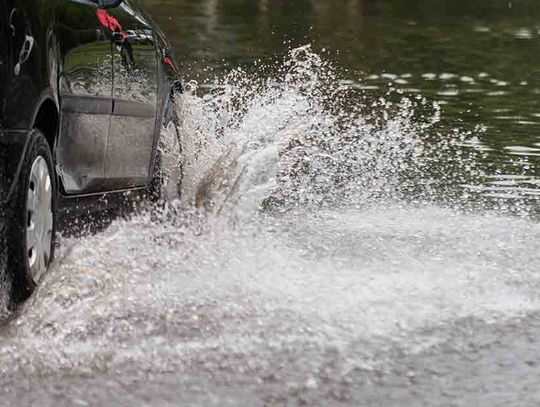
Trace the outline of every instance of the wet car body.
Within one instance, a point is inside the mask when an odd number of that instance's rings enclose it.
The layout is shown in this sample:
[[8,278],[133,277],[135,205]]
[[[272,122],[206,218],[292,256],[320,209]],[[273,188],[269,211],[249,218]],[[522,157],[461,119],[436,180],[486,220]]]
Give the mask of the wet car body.
[[[133,0],[125,0],[117,7],[102,9],[93,1],[57,0],[1,0],[2,16],[8,17],[2,26],[3,36],[10,39],[2,44],[2,85],[0,98],[2,135],[0,142],[12,160],[6,171],[9,185],[16,177],[16,168],[30,130],[37,124],[50,139],[63,196],[72,196],[145,186],[149,182],[154,152],[164,108],[172,89],[181,83],[164,37]],[[29,56],[24,53],[30,42],[34,42]]]
[[55,192],[54,206],[74,208],[72,204],[88,197],[102,197],[120,192],[146,190],[152,182],[161,127],[170,109],[171,94],[181,91],[180,76],[168,43],[164,35],[143,10],[137,0],[0,0],[0,214],[4,213],[14,199],[24,167],[24,160],[36,129],[45,137],[53,159]]

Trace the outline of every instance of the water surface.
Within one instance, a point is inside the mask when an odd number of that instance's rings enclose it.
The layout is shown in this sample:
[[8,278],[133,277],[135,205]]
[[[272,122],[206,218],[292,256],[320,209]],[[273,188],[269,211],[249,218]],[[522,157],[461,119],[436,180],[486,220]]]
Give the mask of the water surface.
[[311,43],[317,52],[322,52],[344,72],[342,78],[348,85],[362,90],[363,95],[373,100],[386,94],[389,89],[396,89],[412,97],[419,95],[441,105],[441,122],[432,132],[446,138],[455,131],[468,136],[463,145],[480,153],[478,157],[486,166],[485,175],[474,182],[483,188],[472,187],[471,192],[502,200],[538,199],[538,158],[540,154],[540,57],[538,45],[540,28],[537,17],[540,13],[540,5],[534,0],[473,0],[402,1],[398,0],[279,1],[225,0],[144,0],[145,5],[171,38],[187,78],[211,85],[214,77],[241,65],[251,70],[258,61],[270,66],[269,60],[282,58],[289,48]]

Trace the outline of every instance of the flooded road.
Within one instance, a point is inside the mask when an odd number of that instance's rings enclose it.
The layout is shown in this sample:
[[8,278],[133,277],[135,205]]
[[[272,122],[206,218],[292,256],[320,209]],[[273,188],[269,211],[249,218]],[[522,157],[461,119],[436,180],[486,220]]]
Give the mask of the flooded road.
[[65,243],[57,264],[20,316],[3,331],[0,355],[2,370],[2,401],[46,405],[142,404],[155,405],[428,405],[507,405],[509,401],[533,405],[539,400],[535,383],[539,377],[537,348],[540,332],[538,262],[540,227],[530,222],[490,215],[464,215],[430,206],[421,208],[399,207],[373,208],[350,212],[292,213],[285,217],[265,217],[236,229],[220,222],[188,227],[193,218],[177,224],[149,222],[144,216],[128,222],[117,222],[102,234]]
[[[183,200],[166,207],[141,207],[126,219],[115,220],[106,230],[80,237],[62,237],[56,262],[30,300],[0,330],[0,400],[7,405],[314,405],[388,406],[447,405],[538,405],[540,321],[540,227],[538,223],[535,100],[537,66],[530,64],[530,77],[521,79],[524,67],[504,63],[531,54],[539,35],[528,16],[537,3],[518,1],[509,15],[507,3],[437,1],[441,8],[400,7],[398,1],[324,2],[260,2],[147,0],[149,10],[171,33],[186,72],[186,92],[179,101],[183,155]],[[470,54],[491,32],[500,39],[491,69],[484,58],[469,64]],[[439,27],[426,51],[408,48],[432,31],[421,24]],[[333,18],[350,13],[350,19],[331,36],[325,14]],[[518,111],[521,119],[497,119],[495,109]],[[364,35],[377,29],[379,44],[372,47]],[[447,54],[438,66],[430,53],[436,49]],[[284,45],[285,32],[297,35]]]

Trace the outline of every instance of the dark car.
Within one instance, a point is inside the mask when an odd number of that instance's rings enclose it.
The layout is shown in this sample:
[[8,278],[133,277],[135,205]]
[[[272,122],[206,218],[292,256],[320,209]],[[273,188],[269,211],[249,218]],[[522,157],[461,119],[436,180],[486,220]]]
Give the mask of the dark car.
[[0,217],[0,267],[7,273],[12,300],[16,302],[26,298],[49,266],[54,256],[54,239],[58,209],[63,201],[128,191],[160,191],[159,153],[160,131],[164,123],[173,119],[173,93],[181,91],[180,77],[168,42],[136,0],[0,0]]

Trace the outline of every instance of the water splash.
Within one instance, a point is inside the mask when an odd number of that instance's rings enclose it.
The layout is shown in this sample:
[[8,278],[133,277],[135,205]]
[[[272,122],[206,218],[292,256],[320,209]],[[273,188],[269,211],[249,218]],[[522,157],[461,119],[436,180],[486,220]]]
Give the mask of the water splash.
[[269,208],[284,210],[297,206],[312,207],[361,204],[372,198],[398,199],[423,184],[423,194],[429,193],[426,181],[417,178],[422,173],[426,146],[423,139],[428,129],[438,121],[439,109],[434,105],[432,114],[414,122],[415,105],[426,107],[427,101],[400,97],[395,103],[382,99],[373,103],[366,109],[357,91],[340,83],[335,69],[307,46],[291,51],[275,78],[264,78],[238,69],[215,83],[213,88],[201,97],[197,95],[198,87],[195,82],[190,82],[180,104],[182,149],[184,158],[184,202],[219,212],[226,208],[235,210]]
[[471,130],[448,129],[440,125],[441,107],[419,96],[406,96],[398,89],[390,88],[383,97],[372,101],[352,82],[343,79],[335,67],[305,46],[292,51],[272,76],[265,75],[269,69],[259,64],[253,73],[238,69],[201,90],[196,82],[187,83],[186,92],[178,102],[183,156],[183,207],[202,207],[211,212],[253,212],[261,209],[283,211],[298,207],[317,209],[324,207],[359,207],[373,203],[389,202],[430,203],[463,210],[495,209],[500,213],[530,213],[535,208],[522,201],[497,200],[487,194],[486,184],[497,171],[486,159],[487,152],[476,147],[485,127],[477,126]]

